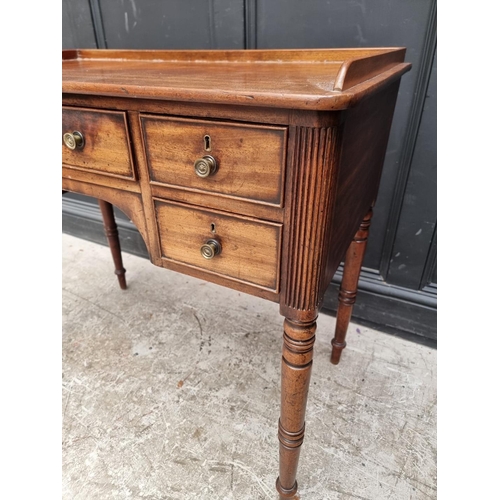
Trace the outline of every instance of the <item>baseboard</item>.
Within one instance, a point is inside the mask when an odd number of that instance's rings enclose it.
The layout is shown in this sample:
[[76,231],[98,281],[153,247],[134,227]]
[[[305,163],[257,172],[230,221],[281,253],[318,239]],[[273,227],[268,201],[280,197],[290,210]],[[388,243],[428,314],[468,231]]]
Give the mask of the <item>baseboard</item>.
[[[98,206],[88,202],[63,196],[62,203],[62,232],[103,245],[108,245],[107,240],[103,230],[103,225],[101,213]],[[132,222],[128,220],[124,214],[115,208],[115,219],[117,224],[122,251],[135,255],[149,259],[147,248],[142,237]]]
[[[435,287],[427,287],[421,292],[391,285],[385,282],[375,270],[363,269],[360,277],[357,300],[353,310],[353,320],[382,331],[432,346],[436,346],[437,330],[437,297]],[[107,246],[107,241],[103,231],[101,214],[97,205],[88,201],[63,196],[62,209],[62,229],[65,233]],[[140,234],[132,223],[124,214],[117,210],[116,217],[122,251],[149,259],[147,249]],[[334,315],[337,308],[338,287],[342,276],[342,267],[337,272],[325,295],[322,311]]]
[[[383,280],[378,271],[363,268],[359,280],[357,299],[353,311],[353,318],[360,323],[370,326],[389,333],[405,337],[428,345],[435,346],[437,341],[437,286],[428,286],[418,291],[389,284]],[[323,305],[323,311],[335,314],[338,304],[338,293],[343,271],[342,265],[335,275],[327,291]]]
[[[420,303],[410,302],[402,298],[396,297],[389,284],[385,291],[382,286],[379,292],[373,292],[362,289],[364,283],[361,276],[359,286],[356,303],[353,310],[352,319],[360,324],[432,347],[437,347],[437,309]],[[339,284],[332,282],[326,292],[322,311],[334,315],[337,309]],[[383,294],[386,290],[389,294]]]

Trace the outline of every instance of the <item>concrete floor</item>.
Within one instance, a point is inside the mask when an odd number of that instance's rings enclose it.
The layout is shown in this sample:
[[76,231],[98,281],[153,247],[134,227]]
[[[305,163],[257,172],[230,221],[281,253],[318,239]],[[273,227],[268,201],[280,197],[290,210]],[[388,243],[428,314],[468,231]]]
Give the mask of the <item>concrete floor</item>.
[[[278,468],[277,422],[279,414],[279,382],[282,321],[276,304],[158,268],[145,259],[123,254],[130,289],[121,292],[114,275],[109,249],[63,234],[63,500],[146,499],[150,500],[199,499],[220,500],[277,499],[274,486]],[[298,478],[301,500],[347,499],[436,499],[436,351],[352,323],[340,366],[329,364],[330,345],[335,319],[320,314],[307,416],[306,438],[302,449]]]

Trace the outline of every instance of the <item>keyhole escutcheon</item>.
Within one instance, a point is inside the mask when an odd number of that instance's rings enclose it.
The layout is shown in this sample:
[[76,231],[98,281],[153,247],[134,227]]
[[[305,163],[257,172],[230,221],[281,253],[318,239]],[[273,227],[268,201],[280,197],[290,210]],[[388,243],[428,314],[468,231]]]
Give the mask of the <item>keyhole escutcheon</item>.
[[209,135],[205,135],[204,138],[204,147],[205,151],[211,151],[211,138]]

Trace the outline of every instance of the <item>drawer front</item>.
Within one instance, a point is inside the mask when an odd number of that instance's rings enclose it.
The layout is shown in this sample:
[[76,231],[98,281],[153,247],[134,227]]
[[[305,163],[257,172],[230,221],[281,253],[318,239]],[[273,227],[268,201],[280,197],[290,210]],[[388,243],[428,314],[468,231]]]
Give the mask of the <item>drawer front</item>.
[[62,116],[62,128],[63,138],[66,133],[72,134],[79,131],[83,138],[83,147],[77,147],[73,150],[66,146],[63,139],[62,152],[62,161],[65,166],[94,171],[109,175],[135,179],[131,158],[125,112],[119,112],[90,110],[63,107]]
[[[221,212],[206,210],[175,203],[156,200],[155,202],[162,258],[186,264],[213,273],[258,286],[277,292],[279,280],[279,257],[281,246],[281,224],[270,223],[244,217],[228,215]],[[202,256],[200,248],[210,240],[216,240],[220,245],[220,253],[209,260]]]
[[[194,189],[231,197],[240,198],[281,207],[283,195],[284,167],[286,155],[287,131],[286,127],[276,127],[252,125],[243,125],[231,123],[142,115],[142,124],[151,182],[190,189]],[[211,156],[216,162],[216,172],[202,178],[195,172],[194,163],[206,156]]]

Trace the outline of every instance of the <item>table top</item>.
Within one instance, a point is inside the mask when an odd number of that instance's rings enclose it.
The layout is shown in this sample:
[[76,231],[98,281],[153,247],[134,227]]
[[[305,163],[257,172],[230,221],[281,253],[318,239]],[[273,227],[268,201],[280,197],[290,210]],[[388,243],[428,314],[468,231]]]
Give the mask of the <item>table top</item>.
[[63,50],[63,93],[69,93],[163,99],[169,100],[316,110],[334,110],[345,109],[356,104],[359,100],[399,77],[411,68],[410,63],[404,63],[405,48],[370,48],[365,49],[238,50],[234,51],[96,50]]

